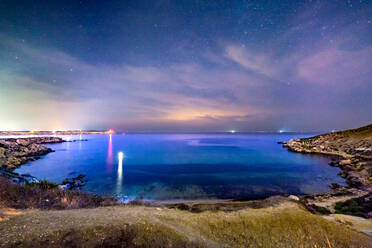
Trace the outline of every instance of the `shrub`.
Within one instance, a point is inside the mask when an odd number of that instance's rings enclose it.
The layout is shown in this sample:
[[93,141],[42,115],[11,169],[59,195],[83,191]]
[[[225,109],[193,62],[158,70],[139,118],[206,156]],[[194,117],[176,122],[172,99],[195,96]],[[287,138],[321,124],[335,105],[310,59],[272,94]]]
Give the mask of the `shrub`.
[[101,197],[97,195],[84,193],[79,191],[71,190],[66,191],[60,189],[54,184],[46,181],[42,181],[38,183],[34,183],[26,185],[21,185],[16,183],[12,183],[9,179],[0,176],[0,207],[9,207],[21,209],[31,208],[48,209],[66,209],[83,208],[116,205],[119,203],[116,199],[109,197]]

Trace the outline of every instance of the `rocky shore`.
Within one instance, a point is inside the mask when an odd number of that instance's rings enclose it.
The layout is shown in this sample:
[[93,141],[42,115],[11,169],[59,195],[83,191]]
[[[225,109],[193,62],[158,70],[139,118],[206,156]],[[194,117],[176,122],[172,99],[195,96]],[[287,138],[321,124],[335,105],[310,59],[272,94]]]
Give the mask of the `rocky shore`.
[[38,159],[42,156],[54,151],[44,145],[46,144],[59,143],[65,142],[62,138],[56,137],[31,137],[29,138],[12,138],[0,139],[0,167],[9,170],[13,170],[26,163]]
[[[31,138],[5,139],[0,139],[0,175],[5,177],[16,183],[25,184],[40,183],[40,180],[28,174],[20,174],[13,172],[13,170],[30,161],[33,161],[40,158],[40,157],[54,151],[44,145],[47,144],[67,142],[60,137],[29,137]],[[77,188],[85,185],[86,181],[85,175],[81,174],[76,177],[67,178],[59,185],[55,185],[64,190]],[[68,142],[74,142],[74,140]]]
[[[361,128],[324,134],[309,138],[295,139],[282,143],[283,146],[294,152],[320,154],[330,156],[330,166],[335,166],[340,168],[339,175],[345,179],[349,187],[343,187],[334,183],[330,185],[332,192],[320,195],[310,196],[304,198],[305,204],[315,212],[326,213],[337,213],[341,211],[348,212],[357,212],[357,215],[369,218],[372,218],[372,124]],[[348,208],[343,208],[344,205],[352,205]]]

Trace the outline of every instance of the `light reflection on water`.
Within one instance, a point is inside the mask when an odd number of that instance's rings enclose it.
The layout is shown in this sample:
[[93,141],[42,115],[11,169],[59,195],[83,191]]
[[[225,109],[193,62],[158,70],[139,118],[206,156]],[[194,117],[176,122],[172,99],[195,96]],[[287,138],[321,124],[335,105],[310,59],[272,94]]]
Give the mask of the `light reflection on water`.
[[112,136],[110,133],[109,138],[108,149],[106,163],[106,168],[107,174],[111,174],[112,173],[113,157],[113,151],[112,140]]
[[120,194],[122,191],[123,169],[123,164],[122,166],[124,156],[123,152],[119,152],[118,155],[118,162],[117,179],[117,186],[116,195],[120,195]]

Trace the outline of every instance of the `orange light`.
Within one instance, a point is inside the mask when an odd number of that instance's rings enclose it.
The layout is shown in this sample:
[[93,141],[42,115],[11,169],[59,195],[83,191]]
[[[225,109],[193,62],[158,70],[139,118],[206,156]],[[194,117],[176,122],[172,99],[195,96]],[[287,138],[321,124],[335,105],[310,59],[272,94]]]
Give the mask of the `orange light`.
[[106,132],[109,134],[114,134],[116,132],[112,129],[111,129]]

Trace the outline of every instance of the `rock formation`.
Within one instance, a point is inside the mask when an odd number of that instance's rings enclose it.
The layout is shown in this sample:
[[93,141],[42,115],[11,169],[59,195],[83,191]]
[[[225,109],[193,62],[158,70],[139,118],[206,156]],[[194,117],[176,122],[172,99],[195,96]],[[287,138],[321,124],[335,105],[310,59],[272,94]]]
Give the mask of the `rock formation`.
[[12,138],[0,139],[0,167],[10,170],[14,169],[29,161],[32,161],[39,158],[40,156],[44,155],[53,151],[53,150],[45,146],[45,144],[56,143],[60,143],[65,141],[61,138],[57,137],[32,137],[28,138]]

